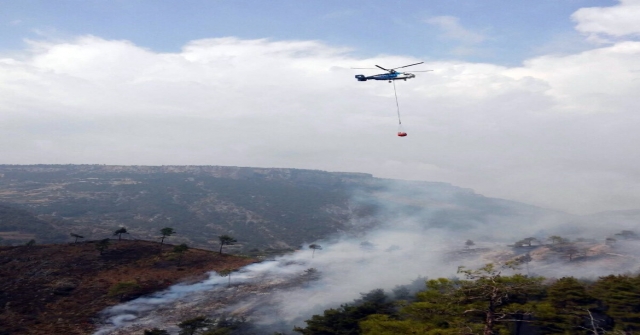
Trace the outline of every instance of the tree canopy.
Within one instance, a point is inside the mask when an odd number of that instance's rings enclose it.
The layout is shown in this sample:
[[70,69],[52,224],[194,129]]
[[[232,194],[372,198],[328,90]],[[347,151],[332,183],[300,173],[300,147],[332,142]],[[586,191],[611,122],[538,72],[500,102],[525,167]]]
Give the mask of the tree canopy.
[[161,235],[160,240],[161,238],[161,246],[163,243],[165,238],[173,235],[177,233],[176,232],[173,228],[169,227],[165,227],[160,230]]
[[173,252],[177,254],[178,256],[178,266],[180,266],[182,258],[184,253],[189,250],[189,249],[188,245],[183,243],[183,244],[178,245],[173,248]]
[[110,240],[107,238],[108,239],[103,239],[97,242],[96,245],[96,249],[100,252],[101,256],[107,248],[108,250],[108,248],[110,244]]
[[640,331],[640,275],[613,275],[602,277],[594,281],[584,281],[571,277],[543,281],[542,277],[531,277],[519,274],[512,264],[502,268],[492,263],[478,269],[460,268],[458,274],[463,278],[442,278],[426,280],[424,289],[415,294],[415,299],[393,301],[379,289],[362,295],[362,299],[326,310],[321,314],[315,315],[306,321],[306,327],[296,327],[293,331],[306,335],[338,334],[392,335],[401,334],[445,335],[452,334],[482,334],[486,335],[509,334],[632,334]]
[[308,248],[312,249],[312,257],[313,259],[316,250],[322,250],[322,247],[320,245],[316,244],[312,244],[308,246],[310,247]]
[[122,234],[126,234],[128,233],[126,228],[125,227],[121,227],[115,231],[113,235],[115,236],[117,235],[119,241],[121,238]]
[[75,241],[74,239],[74,244],[76,244],[78,239],[81,239],[85,237],[83,236],[78,234],[72,233],[70,233],[70,236],[74,237]]
[[219,238],[220,246],[219,253],[222,254],[222,250],[223,246],[228,245],[232,245],[238,241],[230,235],[220,235]]

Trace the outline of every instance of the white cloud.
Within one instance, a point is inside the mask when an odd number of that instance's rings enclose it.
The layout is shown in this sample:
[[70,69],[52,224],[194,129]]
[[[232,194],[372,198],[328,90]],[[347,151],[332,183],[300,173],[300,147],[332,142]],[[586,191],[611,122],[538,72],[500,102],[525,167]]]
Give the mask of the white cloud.
[[465,28],[461,24],[459,18],[452,16],[437,16],[427,19],[425,22],[431,25],[435,26],[441,30],[444,37],[468,43],[474,44],[483,42],[486,38],[484,35]]
[[435,61],[424,66],[436,71],[418,74],[417,79],[396,83],[407,139],[394,136],[397,124],[393,86],[385,82],[357,82],[350,67],[399,66],[420,60],[393,55],[367,59],[354,58],[345,50],[313,41],[280,41],[221,38],[192,41],[177,53],[157,53],[128,42],[86,36],[64,42],[34,42],[22,57],[0,57],[0,155],[3,163],[196,164],[304,168],[372,173],[380,177],[442,181],[473,188],[480,193],[578,212],[640,207],[640,186],[635,143],[639,143],[640,48],[639,42],[624,42],[568,56],[544,56],[529,60],[521,67],[511,68],[487,64]]
[[578,10],[572,15],[572,19],[577,23],[576,28],[578,31],[589,35],[592,40],[597,41],[608,41],[610,37],[635,36],[640,35],[640,0],[621,0],[618,5],[610,7],[599,7],[583,8]]

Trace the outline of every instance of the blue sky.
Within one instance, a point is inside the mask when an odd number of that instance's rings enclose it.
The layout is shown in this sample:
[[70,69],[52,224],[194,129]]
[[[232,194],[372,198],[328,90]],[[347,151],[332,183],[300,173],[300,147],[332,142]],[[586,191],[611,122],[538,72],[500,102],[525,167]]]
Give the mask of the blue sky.
[[[384,54],[399,54],[427,60],[451,59],[512,65],[548,50],[549,45],[555,43],[556,52],[569,52],[585,48],[574,29],[570,15],[581,7],[613,5],[614,1],[592,0],[550,0],[530,1],[484,0],[393,1],[385,0],[361,1],[317,0],[300,1],[284,0],[188,0],[184,1],[164,0],[1,0],[0,5],[0,19],[4,25],[0,32],[0,50],[22,49],[24,39],[54,38],[90,34],[109,39],[124,39],[159,52],[176,52],[187,42],[195,39],[232,36],[247,39],[268,38],[276,40],[319,40],[335,46],[342,46],[352,49],[354,54],[365,56]],[[454,33],[428,21],[433,17],[454,16],[462,33]]]
[[[0,0],[0,164],[59,164],[220,165],[297,168],[370,173],[378,177],[448,182],[479,193],[577,213],[640,208],[640,157],[634,144],[640,143],[640,0],[438,1],[228,0],[224,1],[108,0]],[[385,82],[356,82],[355,74],[377,74],[379,70],[354,70],[350,67],[399,66],[424,60],[425,64],[410,69],[431,69],[406,82],[397,82],[399,103],[407,137],[396,137],[398,124],[393,86]]]

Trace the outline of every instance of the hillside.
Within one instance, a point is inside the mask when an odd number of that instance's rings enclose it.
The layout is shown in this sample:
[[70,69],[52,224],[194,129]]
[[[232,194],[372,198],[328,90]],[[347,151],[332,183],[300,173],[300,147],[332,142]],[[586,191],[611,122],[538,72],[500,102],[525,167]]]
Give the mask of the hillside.
[[[358,233],[402,215],[419,215],[428,212],[430,225],[463,227],[471,222],[491,221],[492,215],[530,217],[543,214],[544,210],[523,204],[484,197],[469,190],[442,183],[379,179],[367,174],[329,172],[312,170],[206,166],[116,166],[94,165],[0,165],[0,201],[9,206],[26,210],[56,229],[55,233],[34,237],[38,243],[57,242],[63,235],[70,242],[69,233],[81,234],[88,239],[102,239],[110,236],[121,226],[125,226],[133,238],[151,240],[158,238],[160,229],[171,226],[178,232],[170,241],[213,249],[217,248],[217,235],[231,234],[240,241],[230,252],[256,255],[293,250],[305,243],[329,237],[339,232]],[[27,243],[32,232],[0,220],[0,232],[13,237],[0,243],[17,245]]]
[[63,166],[0,166],[0,201],[29,210],[45,221],[57,220],[61,231],[68,235],[71,231],[92,239],[108,237],[119,226],[126,226],[134,238],[152,239],[158,237],[160,228],[171,227],[178,231],[176,242],[215,248],[216,237],[222,234],[232,234],[242,242],[236,247],[293,249],[306,239],[316,239],[341,229],[349,219],[344,178],[359,178],[359,175],[334,175],[326,172],[283,169],[263,169],[208,167],[139,167],[84,165],[80,166],[67,165]]
[[[559,238],[550,243],[527,239],[508,245],[495,244],[490,247],[460,246],[433,259],[412,250],[389,251],[384,245],[371,245],[358,252],[353,248],[344,249],[327,246],[313,256],[309,250],[294,253],[247,267],[235,273],[229,287],[224,279],[213,285],[200,282],[180,290],[185,293],[178,297],[168,294],[156,296],[163,304],[135,301],[121,305],[119,309],[104,314],[100,334],[121,335],[138,335],[151,325],[177,334],[179,322],[199,316],[206,316],[211,320],[229,319],[243,321],[229,334],[240,335],[269,334],[293,334],[292,327],[315,324],[326,331],[311,326],[306,334],[360,334],[357,321],[363,321],[368,314],[383,312],[370,309],[360,311],[351,316],[359,320],[350,323],[336,317],[346,304],[354,304],[368,296],[372,299],[377,291],[384,292],[391,298],[413,301],[415,292],[425,290],[425,280],[439,278],[463,278],[456,270],[461,264],[475,270],[490,262],[506,275],[518,273],[532,277],[544,276],[546,283],[552,283],[561,278],[571,276],[593,283],[600,276],[622,273],[630,274],[630,269],[638,269],[637,246],[640,239],[633,233],[619,235],[619,240],[607,242],[569,238]],[[382,268],[388,272],[394,272],[394,264],[401,264],[396,270],[412,273],[414,268],[420,268],[426,276],[414,276],[396,272],[389,276],[391,282],[376,279],[387,275],[376,270]],[[519,263],[515,271],[499,265]],[[411,334],[402,327],[403,331],[383,333],[388,334]],[[406,301],[395,304],[391,311],[406,305]],[[632,297],[637,305],[636,293],[640,291],[635,288]],[[352,246],[363,246],[357,241],[351,241]],[[546,334],[549,332],[529,332],[524,334]],[[330,315],[322,320],[323,309]],[[392,317],[410,317],[409,313]],[[633,275],[638,281],[637,270]],[[566,331],[572,335],[579,332]],[[622,291],[629,288],[621,285]],[[374,331],[369,334],[380,334]]]
[[[417,276],[453,275],[457,265],[475,266],[487,262],[502,262],[521,257],[527,257],[526,271],[554,277],[570,273],[610,273],[636,267],[634,224],[635,212],[579,217],[502,199],[486,197],[469,190],[444,183],[382,179],[363,174],[287,169],[200,166],[4,165],[0,167],[0,244],[13,246],[0,248],[0,307],[4,307],[1,323],[8,325],[0,333],[79,334],[97,323],[105,334],[136,334],[152,324],[176,331],[180,321],[203,315],[221,319],[227,313],[261,326],[279,320],[273,331],[288,331],[324,307],[336,306],[374,288],[388,289],[414,281]],[[191,249],[178,268],[178,257],[168,246],[160,253],[157,239],[163,227],[171,227],[178,232],[164,242],[218,250],[217,236],[230,233],[240,241],[226,252],[260,256],[277,253],[285,255],[235,272],[229,286],[223,277],[193,279],[187,292],[181,291],[180,298],[161,292],[162,306],[141,299],[104,311],[104,307],[165,288],[174,282],[226,267],[236,267],[251,263],[252,259],[223,256],[222,260],[211,251]],[[73,241],[69,233],[81,234],[88,240],[111,238],[112,246],[100,255],[94,242],[60,245],[42,245],[49,240]],[[120,242],[114,240],[114,231],[124,225],[129,233]],[[306,243],[318,243],[323,247],[314,254]],[[122,292],[113,292],[119,282]]]
[[56,220],[44,220],[40,219],[30,212],[26,210],[20,209],[5,205],[0,204],[0,244],[4,240],[8,243],[15,241],[25,242],[32,239],[40,241],[57,242],[65,241],[67,237],[59,228],[56,224]]
[[[88,334],[94,330],[94,320],[103,309],[109,306],[166,288],[178,282],[199,279],[208,271],[242,267],[256,260],[196,249],[191,249],[184,253],[182,259],[172,252],[173,246],[143,241],[111,240],[108,248],[101,254],[96,248],[96,241],[73,244],[41,245],[13,247],[0,247],[0,305],[4,309],[0,316],[0,334],[40,334],[44,335],[59,334]],[[120,282],[120,290],[115,290]]]

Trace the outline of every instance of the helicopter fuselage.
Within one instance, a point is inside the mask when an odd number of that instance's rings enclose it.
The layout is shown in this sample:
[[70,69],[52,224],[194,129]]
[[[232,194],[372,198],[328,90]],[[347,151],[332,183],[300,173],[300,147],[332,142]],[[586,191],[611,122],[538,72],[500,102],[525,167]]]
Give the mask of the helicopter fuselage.
[[395,72],[393,73],[381,74],[370,76],[365,76],[361,74],[355,76],[355,77],[358,81],[377,80],[385,80],[389,81],[396,80],[404,80],[406,81],[408,79],[415,78],[415,75],[411,73],[401,72]]

